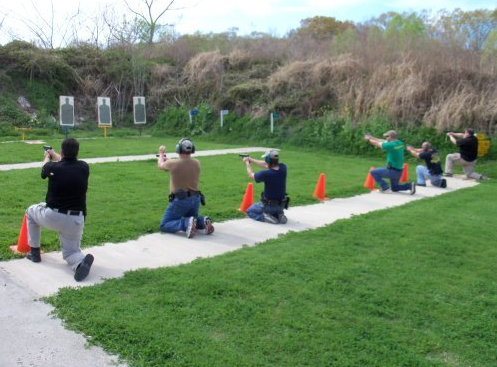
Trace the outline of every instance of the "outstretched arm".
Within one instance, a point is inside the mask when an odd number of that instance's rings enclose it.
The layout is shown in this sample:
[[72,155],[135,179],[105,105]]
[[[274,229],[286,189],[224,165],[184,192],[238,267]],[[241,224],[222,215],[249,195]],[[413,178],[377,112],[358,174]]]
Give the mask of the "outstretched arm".
[[251,163],[253,163],[257,165],[262,168],[266,169],[268,168],[268,164],[264,161],[255,159],[248,156],[250,164]]
[[456,137],[463,138],[465,134],[461,133],[448,132],[446,135],[447,135],[452,143],[456,145],[457,144],[457,140]]
[[421,148],[415,148],[409,145],[406,148],[415,158],[419,158],[419,154],[421,153],[423,149]]
[[367,141],[374,146],[381,149],[382,148],[381,144],[387,140],[377,138],[372,136],[368,134],[366,134],[364,138]]

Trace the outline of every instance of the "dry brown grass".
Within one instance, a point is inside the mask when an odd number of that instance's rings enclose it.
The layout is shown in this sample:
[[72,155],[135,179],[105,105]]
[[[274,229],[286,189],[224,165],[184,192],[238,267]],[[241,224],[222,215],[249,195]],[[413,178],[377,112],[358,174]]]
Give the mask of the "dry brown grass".
[[435,96],[432,104],[423,117],[423,121],[429,126],[434,126],[437,130],[442,131],[451,128],[463,128],[467,126],[472,126],[481,131],[493,131],[493,126],[497,121],[497,91],[495,87],[486,86],[484,90],[478,89],[470,83],[462,81],[453,88],[444,90],[439,95]]
[[[263,116],[275,109],[285,114],[303,118],[320,115],[326,110],[348,115],[355,123],[359,123],[378,113],[385,115],[397,126],[433,126],[439,131],[462,128],[469,125],[481,131],[494,131],[497,123],[497,75],[494,62],[485,61],[479,54],[435,39],[426,39],[402,45],[389,43],[380,33],[364,27],[357,30],[356,36],[345,41],[324,40],[318,41],[301,37],[278,38],[267,36],[223,40],[214,51],[198,52],[206,49],[201,36],[185,37],[170,44],[158,45],[153,54],[157,59],[170,60],[172,67],[165,63],[154,65],[150,71],[150,80],[147,85],[151,103],[160,108],[169,105],[207,103],[220,108],[228,107],[242,114]],[[93,85],[94,79],[87,79],[82,84],[84,90],[102,90],[103,86]]]
[[222,55],[219,51],[201,53],[192,58],[186,65],[183,71],[182,77],[188,92],[188,99],[193,103],[197,103],[204,100],[215,100],[217,95],[222,92],[223,84],[223,79],[225,72],[225,68],[227,64],[227,57]]
[[200,53],[191,59],[186,65],[183,71],[183,74],[186,82],[192,86],[204,86],[208,85],[210,86],[214,85],[218,88],[221,83],[223,73],[226,60],[226,57],[222,55],[217,51],[212,52]]
[[[439,131],[470,126],[482,131],[490,131],[490,127],[497,122],[497,77],[445,67],[431,67],[408,55],[400,61],[378,65],[374,68],[349,54],[332,58],[304,61],[295,61],[281,68],[270,76],[267,82],[271,98],[279,100],[279,106],[292,113],[303,113],[308,115],[323,107],[331,107],[352,115],[355,120],[362,120],[375,111],[384,113],[398,126],[425,124],[434,127]],[[300,107],[290,108],[282,101],[285,96],[291,101],[298,101]]]
[[248,51],[242,50],[241,50],[237,48],[230,53],[228,57],[228,61],[229,67],[232,70],[242,70],[248,68],[253,61],[253,59],[249,53]]

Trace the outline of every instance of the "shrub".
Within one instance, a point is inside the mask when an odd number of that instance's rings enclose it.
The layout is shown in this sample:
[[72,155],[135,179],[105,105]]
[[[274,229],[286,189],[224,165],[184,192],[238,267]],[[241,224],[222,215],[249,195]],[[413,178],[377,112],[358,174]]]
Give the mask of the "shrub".
[[191,110],[197,110],[197,114],[191,116],[191,123],[190,120],[190,109],[183,106],[179,107],[166,107],[158,116],[156,122],[151,130],[154,135],[159,134],[163,134],[181,136],[192,136],[205,134],[213,129],[216,117],[214,111],[209,105],[203,104]]
[[3,96],[0,96],[0,122],[8,123],[12,126],[19,127],[27,127],[31,125],[32,118],[26,113],[18,108],[13,100]]

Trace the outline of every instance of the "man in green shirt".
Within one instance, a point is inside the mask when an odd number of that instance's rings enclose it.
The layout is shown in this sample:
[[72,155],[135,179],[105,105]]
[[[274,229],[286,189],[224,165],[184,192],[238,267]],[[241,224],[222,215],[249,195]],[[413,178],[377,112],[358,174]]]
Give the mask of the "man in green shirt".
[[[387,152],[387,167],[372,169],[371,174],[374,179],[380,186],[380,191],[385,192],[391,189],[393,191],[409,191],[412,196],[416,190],[416,184],[413,182],[402,184],[399,183],[403,169],[405,144],[397,138],[397,134],[395,130],[390,130],[383,135],[386,139],[375,138],[368,134],[365,135],[365,140],[374,146],[384,150]],[[390,179],[391,185],[390,188],[386,181],[382,180],[385,178]]]

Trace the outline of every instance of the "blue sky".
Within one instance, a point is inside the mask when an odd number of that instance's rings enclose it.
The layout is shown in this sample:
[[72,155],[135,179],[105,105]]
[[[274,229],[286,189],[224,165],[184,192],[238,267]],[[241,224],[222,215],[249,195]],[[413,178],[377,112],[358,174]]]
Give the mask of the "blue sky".
[[198,1],[190,0],[198,5],[189,14],[186,10],[175,28],[181,32],[190,33],[197,28],[203,32],[222,32],[231,27],[238,27],[241,34],[247,34],[253,31],[271,33],[282,36],[292,29],[298,28],[302,19],[313,17],[318,15],[332,17],[342,21],[364,22],[385,12],[394,11],[399,13],[426,10],[435,12],[441,9],[451,11],[457,8],[465,10],[486,9],[495,9],[497,5],[496,1],[466,0],[456,0],[452,1],[442,0],[437,1],[429,0],[391,0],[377,1],[355,0],[340,1],[332,0],[205,0]]
[[[205,33],[226,31],[236,26],[239,35],[261,32],[282,36],[292,29],[298,28],[302,19],[318,16],[328,16],[344,21],[363,22],[388,11],[407,12],[426,10],[436,12],[441,9],[452,11],[458,7],[466,11],[478,9],[495,9],[497,5],[495,1],[477,0],[436,0],[389,0],[377,1],[355,0],[340,1],[332,0],[175,0],[173,7],[180,9],[167,12],[162,19],[167,23],[174,24],[176,31],[182,34],[198,32]],[[29,41],[33,37],[26,24],[41,23],[43,19],[50,20],[52,16],[50,3],[54,5],[53,17],[59,29],[72,26],[64,21],[78,9],[90,19],[94,19],[106,5],[117,12],[126,10],[124,0],[87,0],[83,1],[69,0],[36,1],[32,0],[14,0],[10,2],[3,2],[0,11],[0,25],[4,21],[0,29],[0,43],[5,44],[15,35]],[[134,9],[138,9],[144,0],[127,0]],[[157,5],[168,4],[171,0],[154,0]],[[38,13],[34,8],[33,3],[38,9]]]

